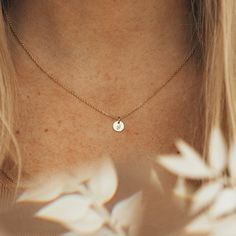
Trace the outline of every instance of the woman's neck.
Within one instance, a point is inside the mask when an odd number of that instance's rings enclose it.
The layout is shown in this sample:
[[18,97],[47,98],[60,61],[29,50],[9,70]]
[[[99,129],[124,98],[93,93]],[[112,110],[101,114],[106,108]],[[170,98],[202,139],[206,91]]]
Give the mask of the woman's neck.
[[[16,28],[28,49],[40,60],[41,66],[72,88],[82,96],[94,101],[99,97],[99,107],[109,107],[113,109],[120,109],[127,110],[146,99],[152,93],[154,89],[162,86],[172,73],[180,66],[191,47],[191,24],[187,10],[186,1],[182,0],[175,1],[171,0],[95,0],[42,0],[38,1],[22,0],[16,1],[10,13]],[[188,78],[190,69],[192,79],[175,81],[176,90],[181,90],[185,87],[190,87],[194,79],[193,72],[194,64],[188,63],[188,69],[180,76]],[[172,92],[169,89],[162,91],[162,97]]]
[[[191,47],[191,22],[187,11],[186,0],[67,0],[42,0],[38,1],[26,0],[20,0],[15,3],[10,13],[17,31],[31,52],[39,58],[44,68],[55,75],[60,81],[64,82],[81,96],[103,110],[113,114],[125,114],[135,108],[151,95],[154,90],[162,86],[173,72],[180,66]],[[191,130],[187,128],[195,116],[193,108],[198,97],[200,89],[196,88],[195,84],[201,81],[196,73],[194,63],[189,63],[173,82],[158,94],[158,100],[150,101],[150,106],[130,118],[134,124],[143,128],[140,134],[156,129],[159,137],[151,142],[161,141],[158,146],[164,149],[173,141],[172,137],[191,137]],[[30,60],[26,61],[20,60],[22,51],[16,55],[16,63],[20,64],[18,68],[29,76],[28,81],[35,81],[34,87],[37,87],[39,82],[38,78],[42,75],[41,71],[35,70],[33,76],[31,67],[25,66],[26,62],[32,64]],[[103,117],[91,115],[89,120],[83,115],[76,116],[78,108],[74,103],[67,102],[64,106],[70,111],[73,120],[86,119],[83,124],[92,123],[100,119],[102,124]],[[48,85],[43,79],[40,88],[41,93],[48,94]],[[88,114],[87,106],[83,106],[79,110],[80,114]],[[59,108],[63,103],[64,99],[58,99]],[[27,82],[21,87],[27,91]],[[28,84],[30,92],[32,82]],[[109,137],[113,140],[113,132]],[[48,109],[55,105],[50,104]],[[54,108],[49,110],[54,113]],[[28,74],[26,68],[30,68]],[[53,98],[56,99],[53,91]],[[45,99],[45,104],[49,103]],[[145,141],[145,146],[149,143]]]
[[57,47],[75,49],[79,48],[78,43],[85,40],[94,44],[101,45],[103,48],[108,47],[115,51],[128,50],[133,50],[142,47],[158,46],[159,50],[169,47],[173,52],[173,48],[183,48],[186,44],[186,40],[190,40],[185,36],[189,34],[190,26],[187,13],[188,13],[185,1],[181,0],[176,1],[170,0],[149,0],[145,1],[141,0],[121,0],[117,1],[105,0],[71,0],[67,1],[61,0],[42,0],[38,1],[22,0],[15,3],[18,24],[22,31],[35,36],[44,36],[50,46],[54,47],[56,41]]

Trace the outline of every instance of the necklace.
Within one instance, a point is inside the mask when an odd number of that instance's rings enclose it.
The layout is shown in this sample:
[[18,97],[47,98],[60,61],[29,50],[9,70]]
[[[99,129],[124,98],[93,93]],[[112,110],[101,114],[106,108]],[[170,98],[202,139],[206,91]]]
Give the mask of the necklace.
[[11,32],[17,42],[21,47],[36,66],[41,72],[42,72],[51,80],[67,92],[73,96],[77,99],[85,104],[94,110],[107,117],[113,120],[113,122],[112,126],[114,131],[119,132],[123,131],[125,127],[123,120],[141,108],[150,100],[162,90],[168,83],[174,79],[177,75],[184,67],[193,55],[196,49],[196,47],[192,49],[188,55],[187,55],[183,61],[167,79],[163,84],[159,87],[148,97],[141,103],[129,112],[125,114],[118,116],[111,114],[108,113],[102,110],[94,105],[90,103],[83,97],[82,97],[71,88],[62,82],[52,74],[50,73],[41,66],[39,62],[35,57],[28,49],[25,45],[23,41],[18,34],[14,28],[12,22],[8,16],[6,15],[7,22],[9,26]]

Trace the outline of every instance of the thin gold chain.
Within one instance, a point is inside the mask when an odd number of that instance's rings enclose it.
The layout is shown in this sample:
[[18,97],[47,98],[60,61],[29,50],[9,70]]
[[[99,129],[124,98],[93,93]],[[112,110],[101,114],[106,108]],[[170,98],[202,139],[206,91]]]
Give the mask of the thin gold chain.
[[71,88],[62,82],[52,74],[50,73],[41,66],[39,62],[34,56],[28,49],[17,33],[13,26],[12,22],[9,17],[9,16],[6,15],[7,22],[9,26],[10,30],[13,35],[15,39],[25,52],[37,67],[42,72],[50,79],[59,86],[77,99],[96,111],[114,120],[120,120],[125,118],[129,116],[144,106],[150,100],[162,90],[168,83],[174,79],[177,75],[184,67],[193,55],[196,49],[196,47],[193,48],[183,61],[177,68],[160,87],[159,87],[148,97],[141,103],[134,108],[134,109],[129,112],[126,113],[121,116],[116,116],[108,113],[102,110],[94,105],[90,103],[83,97],[82,97]]

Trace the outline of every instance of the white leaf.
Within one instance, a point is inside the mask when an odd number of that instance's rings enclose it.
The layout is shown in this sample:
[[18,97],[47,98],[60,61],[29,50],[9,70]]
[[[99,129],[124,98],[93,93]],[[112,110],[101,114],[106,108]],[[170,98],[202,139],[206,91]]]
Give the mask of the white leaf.
[[68,193],[76,192],[79,191],[79,180],[74,178],[74,177],[69,175],[66,173],[59,173],[55,174],[50,175],[52,176],[45,175],[47,176],[38,176],[34,179],[26,184],[26,188],[25,192],[22,193],[17,200],[17,202],[23,202],[27,201],[36,202],[43,202],[50,201],[55,199],[61,195]]
[[232,179],[233,184],[236,184],[236,139],[235,141],[231,147],[229,153],[229,169],[230,175]]
[[83,234],[90,234],[95,233],[100,230],[105,222],[105,218],[104,220],[94,209],[89,208],[83,216],[76,221],[72,222],[67,222],[66,225],[70,230]]
[[181,177],[193,179],[197,179],[208,178],[215,176],[215,174],[206,164],[203,160],[203,158],[192,148],[188,145],[182,141],[178,141],[177,146],[181,154],[181,156],[176,155],[162,156],[159,160],[158,162],[167,169],[173,173],[180,176]]
[[58,177],[55,176],[55,179],[48,179],[50,180],[43,182],[45,183],[39,183],[38,182],[37,187],[31,187],[21,194],[17,200],[17,202],[33,201],[40,202],[48,201],[52,200],[56,198],[63,193],[63,185],[61,181],[58,181]]
[[174,188],[174,194],[177,196],[182,197],[184,198],[188,196],[187,190],[186,183],[184,178],[178,177],[177,181]]
[[202,214],[196,218],[186,226],[185,227],[185,231],[189,234],[194,234],[209,233],[212,229],[213,225],[209,218],[206,214]]
[[116,171],[113,164],[110,159],[104,159],[99,165],[94,173],[93,177],[92,178],[88,183],[88,185],[89,189],[94,197],[95,200],[101,204],[102,204],[108,201],[112,198],[115,193],[117,189],[118,183],[116,172]]
[[212,176],[212,172],[210,170],[204,163],[200,161],[197,164],[196,161],[191,162],[191,160],[182,157],[176,156],[163,156],[159,158],[158,163],[168,170],[174,174],[184,178],[195,179],[202,179],[209,178]]
[[186,143],[180,140],[176,142],[176,145],[179,150],[181,154],[181,156],[182,156],[187,160],[192,163],[196,163],[197,165],[201,165],[206,166],[205,162],[203,162],[203,158],[201,157],[199,153],[198,153],[191,147]]
[[185,160],[190,164],[191,162],[192,167],[195,166],[194,170],[195,169],[197,169],[202,176],[206,176],[207,178],[215,176],[215,174],[212,170],[212,169],[208,167],[206,163],[203,161],[203,157],[191,147],[187,144],[184,142],[179,140],[176,144],[184,160]]
[[225,168],[226,164],[226,145],[223,138],[222,134],[218,128],[216,128],[212,130],[211,135],[209,149],[209,163],[212,168],[220,175]]
[[156,188],[162,192],[163,192],[163,188],[161,182],[159,178],[156,170],[153,169],[155,168],[151,168],[150,173],[150,180],[151,184],[153,184]]
[[39,210],[36,214],[36,217],[44,218],[56,221],[65,224],[69,222],[73,222],[76,221],[85,215],[91,203],[92,202],[88,199],[78,194],[70,194],[72,195],[68,195],[64,196]]
[[142,203],[141,205],[142,199],[142,192],[137,192],[137,193],[128,198],[121,201],[116,204],[113,209],[112,212],[111,216],[112,220],[113,223],[123,227],[130,226],[133,224],[138,224],[140,220],[141,216],[142,208]]
[[235,225],[236,219],[236,214],[225,217],[215,222],[214,226],[211,233],[211,236],[235,236],[236,234],[236,223]]
[[[117,182],[115,174],[111,173],[114,169],[111,162],[107,158],[100,166],[94,165],[86,165],[78,167],[77,166],[68,172],[62,172],[50,174],[51,175],[38,176],[34,179],[26,183],[25,184],[25,191],[17,200],[18,202],[29,201],[35,201],[39,202],[50,201],[54,199],[63,194],[77,192],[79,192],[82,184],[94,178],[96,179],[100,173],[99,172],[99,167],[103,165],[107,165],[107,175],[108,173],[110,179],[105,182],[110,184],[114,186],[112,190],[112,186],[109,187],[109,190],[105,189],[105,186],[100,183],[99,188],[102,192],[101,194],[109,195],[108,192],[112,195],[112,193],[117,186]],[[97,187],[92,185],[94,191]],[[100,177],[99,181],[104,181]],[[101,190],[100,186],[101,184],[103,188]],[[103,173],[103,178],[105,174],[106,176],[106,173]],[[93,180],[92,182],[97,182]],[[107,194],[105,191],[107,190]]]
[[221,189],[222,189],[223,185],[221,181],[217,181],[215,182],[211,182],[202,186],[194,195],[193,200],[192,206],[191,208],[191,212],[194,214],[206,207],[214,200]]
[[100,230],[94,235],[92,236],[126,236],[123,234],[119,234],[118,232],[114,232],[107,228],[104,227]]
[[236,209],[236,189],[226,188],[221,192],[220,192],[216,199],[214,204],[212,206],[209,211],[210,216],[214,218],[217,218],[227,214],[230,213]]

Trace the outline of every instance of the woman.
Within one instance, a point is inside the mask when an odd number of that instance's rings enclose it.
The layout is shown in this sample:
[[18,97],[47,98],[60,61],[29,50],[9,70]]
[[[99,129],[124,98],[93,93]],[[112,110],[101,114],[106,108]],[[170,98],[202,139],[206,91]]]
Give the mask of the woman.
[[[228,143],[231,142],[236,131],[236,84],[234,75],[235,53],[233,21],[235,17],[235,4],[233,0],[224,1],[207,0],[175,1],[171,0],[125,1],[83,1],[71,0],[66,2],[50,0],[24,1],[1,1],[4,14],[1,17],[1,57],[0,61],[1,77],[1,151],[2,177],[18,184],[39,174],[48,174],[57,170],[68,171],[76,165],[84,165],[92,163],[104,153],[112,157],[120,170],[124,193],[146,185],[150,167],[158,154],[176,152],[174,145],[176,138],[182,138],[191,143],[202,152],[206,151],[208,136],[211,128],[217,125],[222,127]],[[173,181],[166,173],[160,172],[163,186],[171,186]]]

